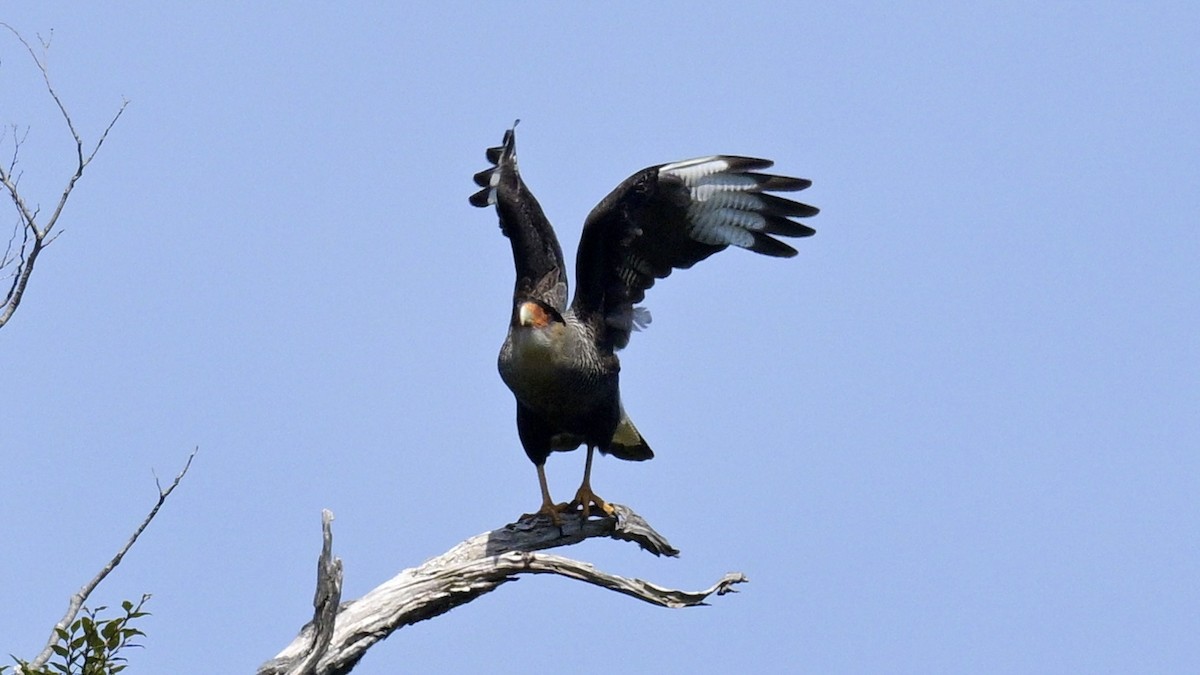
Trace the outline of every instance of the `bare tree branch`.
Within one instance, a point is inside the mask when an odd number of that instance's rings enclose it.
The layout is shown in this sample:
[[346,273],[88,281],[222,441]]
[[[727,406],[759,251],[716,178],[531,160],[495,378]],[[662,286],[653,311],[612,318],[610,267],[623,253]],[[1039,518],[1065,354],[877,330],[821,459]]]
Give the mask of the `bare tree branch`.
[[314,619],[310,625],[314,626],[306,657],[296,660],[296,665],[289,670],[289,675],[316,675],[318,664],[328,651],[333,637],[333,632],[341,598],[343,571],[341,559],[332,556],[332,512],[325,508],[322,513],[323,544],[321,556],[318,561],[317,586],[314,598]]
[[[333,616],[328,602],[341,594],[341,560],[332,560],[329,520],[324,521],[325,545],[320,559],[314,618],[288,647],[258,669],[258,675],[336,675],[350,672],[371,647],[398,629],[439,615],[471,601],[524,574],[555,574],[597,585],[660,606],[674,608],[702,605],[708,597],[735,591],[733,585],[748,581],[742,573],[728,573],[707,590],[683,591],[600,571],[591,564],[536,551],[578,543],[592,537],[608,537],[633,542],[654,555],[677,556],[679,552],[630,508],[614,504],[616,517],[586,520],[577,514],[564,516],[562,526],[555,526],[546,519],[511,524],[469,539],[417,567],[405,570],[360,598],[341,605]],[[325,570],[336,567],[336,580]]]
[[35,671],[43,667],[53,655],[53,646],[59,642],[59,633],[68,629],[93,591],[119,564],[157,514],[169,496],[179,484],[189,469],[193,459],[198,451],[196,447],[188,457],[184,467],[176,476],[170,485],[165,490],[156,482],[159,493],[158,500],[128,540],[117,553],[100,571],[75,594],[71,598],[67,612],[54,628],[47,644],[41,653],[27,665],[27,670]]
[[41,208],[31,209],[18,189],[20,174],[15,172],[19,150],[23,137],[18,139],[17,128],[13,128],[13,152],[11,161],[6,168],[0,164],[0,182],[11,199],[26,233],[26,241],[32,240],[27,251],[24,245],[13,259],[4,258],[4,264],[15,262],[14,280],[0,308],[0,328],[5,325],[19,306],[39,254],[53,240],[52,233],[76,183],[95,156],[130,102],[125,100],[103,131],[95,145],[85,154],[84,143],[51,80],[44,56],[49,47],[49,40],[41,41],[42,55],[11,25],[0,22],[1,26],[13,34],[26,49],[41,74],[47,90],[57,107],[75,142],[76,168],[68,180],[50,217],[40,226],[37,221]]

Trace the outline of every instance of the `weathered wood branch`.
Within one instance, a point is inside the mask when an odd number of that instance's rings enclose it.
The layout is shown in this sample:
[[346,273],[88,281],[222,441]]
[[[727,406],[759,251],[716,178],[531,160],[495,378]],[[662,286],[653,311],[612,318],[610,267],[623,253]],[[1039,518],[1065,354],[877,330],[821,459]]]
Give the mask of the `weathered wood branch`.
[[607,537],[636,543],[644,550],[657,555],[677,556],[679,551],[628,507],[614,504],[616,517],[586,520],[577,514],[565,516],[560,527],[543,518],[515,523],[472,537],[419,566],[406,569],[357,600],[340,604],[335,614],[328,609],[341,596],[341,563],[332,557],[329,521],[325,520],[325,543],[318,565],[318,587],[314,603],[314,621],[304,626],[292,643],[258,669],[258,675],[331,675],[348,673],[372,646],[402,627],[437,616],[489,592],[523,574],[557,574],[619,592],[659,606],[674,608],[702,605],[708,597],[735,591],[734,585],[748,581],[742,573],[728,573],[707,590],[683,591],[600,571],[591,564],[537,551],[574,544],[593,537]]
[[322,513],[323,545],[321,554],[318,561],[317,582],[313,603],[314,607],[314,619],[309,625],[313,627],[307,653],[303,658],[298,659],[289,672],[298,675],[309,675],[317,672],[317,665],[327,652],[332,641],[336,618],[340,604],[343,575],[341,558],[334,558],[332,554],[332,512],[325,508]]

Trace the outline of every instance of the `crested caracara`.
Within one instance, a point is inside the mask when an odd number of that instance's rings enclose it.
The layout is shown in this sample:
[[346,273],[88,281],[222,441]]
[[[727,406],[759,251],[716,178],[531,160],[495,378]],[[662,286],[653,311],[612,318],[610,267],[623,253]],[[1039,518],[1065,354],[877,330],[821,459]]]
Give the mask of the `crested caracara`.
[[[613,509],[591,490],[590,475],[594,449],[624,460],[643,461],[654,454],[622,408],[619,391],[619,361],[615,352],[628,344],[631,332],[645,326],[651,317],[639,304],[648,288],[677,268],[686,268],[732,245],[773,257],[792,257],[797,251],[774,237],[809,237],[815,230],[792,219],[817,215],[819,209],[769,193],[799,191],[811,186],[809,180],[759,173],[773,165],[768,159],[718,155],[654,166],[633,174],[601,201],[586,218],[577,252],[575,294],[567,305],[567,276],[561,249],[550,223],[518,172],[514,129],[509,129],[500,146],[487,149],[486,157],[495,165],[475,175],[475,182],[483,188],[469,199],[476,207],[496,206],[502,232],[510,240],[516,271],[510,327],[499,356],[499,373],[516,398],[518,431],[524,450],[537,469],[543,503],[537,512],[558,523],[560,513],[579,507],[586,518],[593,506],[611,516]],[[551,452],[572,450],[583,444],[588,448],[583,479],[572,503],[555,505],[550,495],[543,466]]]

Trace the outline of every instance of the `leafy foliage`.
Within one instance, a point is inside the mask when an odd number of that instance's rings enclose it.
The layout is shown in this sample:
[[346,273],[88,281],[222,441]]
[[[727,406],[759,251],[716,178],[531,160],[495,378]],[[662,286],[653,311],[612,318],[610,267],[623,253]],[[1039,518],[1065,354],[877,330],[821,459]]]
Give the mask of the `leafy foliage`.
[[[65,629],[57,628],[57,641],[52,647],[55,656],[46,665],[36,669],[30,667],[27,662],[17,659],[17,667],[12,675],[116,675],[127,667],[127,659],[121,654],[126,648],[143,646],[134,641],[145,634],[131,625],[134,621],[150,614],[142,609],[150,596],[145,594],[137,604],[127,600],[121,603],[123,613],[113,618],[103,618],[99,615],[108,609],[105,605],[92,609],[84,608],[82,614]],[[6,675],[9,667],[0,667],[0,675]]]

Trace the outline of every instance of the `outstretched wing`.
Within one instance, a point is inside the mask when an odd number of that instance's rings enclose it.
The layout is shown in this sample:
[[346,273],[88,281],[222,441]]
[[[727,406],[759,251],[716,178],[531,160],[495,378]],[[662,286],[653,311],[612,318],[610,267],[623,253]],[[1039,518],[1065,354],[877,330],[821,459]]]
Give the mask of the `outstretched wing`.
[[589,214],[581,237],[576,264],[576,290],[571,309],[579,316],[587,316],[613,350],[626,346],[631,331],[642,322],[634,307],[658,278],[664,278],[677,268],[686,268],[731,245],[775,257],[792,257],[797,251],[774,237],[806,237],[816,231],[792,218],[815,216],[819,209],[769,193],[799,191],[812,185],[809,180],[757,173],[773,165],[770,160],[733,156],[712,156],[646,168],[624,181]]
[[487,149],[486,156],[495,166],[475,174],[474,181],[483,189],[471,196],[469,202],[476,207],[495,205],[502,233],[510,239],[516,271],[516,282],[514,288],[514,300],[537,299],[562,311],[566,306],[567,283],[562,252],[552,227],[537,201],[525,185],[519,174],[515,146],[515,122],[514,127],[506,131],[501,145]]

